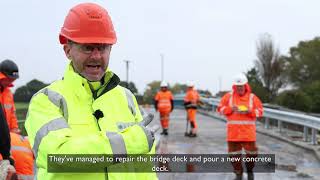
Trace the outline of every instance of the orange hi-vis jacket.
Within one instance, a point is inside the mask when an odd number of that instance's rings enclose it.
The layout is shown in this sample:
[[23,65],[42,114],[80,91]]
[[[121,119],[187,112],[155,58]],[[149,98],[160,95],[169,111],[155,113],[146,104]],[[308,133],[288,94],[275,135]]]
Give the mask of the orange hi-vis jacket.
[[[245,84],[246,93],[242,96],[239,96],[236,92],[236,86],[233,86],[233,91],[228,93],[223,96],[218,106],[217,111],[226,116],[227,120],[227,141],[256,141],[256,118],[263,116],[263,107],[261,102],[259,98],[252,93],[251,94],[251,89],[249,85]],[[232,109],[233,106],[241,107],[246,107],[250,113],[235,112]]]
[[10,133],[11,139],[11,154],[15,162],[15,167],[18,177],[18,179],[26,180],[31,179],[29,180],[33,179],[33,168],[34,158],[33,153],[28,140],[27,138],[20,135],[14,133]]
[[[34,156],[28,140],[27,137],[22,136],[18,134],[10,132],[11,142],[11,148],[10,150],[11,156],[14,161],[14,165],[16,172],[18,176],[18,180],[33,180],[34,178],[34,174],[33,170],[34,166]],[[0,160],[2,160],[2,156],[0,154]]]
[[187,105],[186,106],[187,109],[192,108],[196,109],[197,108],[197,104],[200,99],[200,97],[197,91],[192,88],[193,89],[188,89],[184,98],[184,102],[187,103],[191,103]]
[[172,91],[166,90],[168,91],[159,91],[156,95],[154,99],[158,102],[157,105],[158,111],[161,113],[167,113],[171,112],[172,107],[171,102],[173,100],[173,96],[171,92]]
[[[16,110],[15,108],[13,95],[11,92],[10,87],[14,86],[12,85],[9,86],[0,91],[0,103],[2,104],[4,111],[5,115],[8,125],[10,131],[13,129],[18,128],[18,125],[16,116],[15,112]],[[1,72],[0,75],[0,79],[5,78],[7,78]]]

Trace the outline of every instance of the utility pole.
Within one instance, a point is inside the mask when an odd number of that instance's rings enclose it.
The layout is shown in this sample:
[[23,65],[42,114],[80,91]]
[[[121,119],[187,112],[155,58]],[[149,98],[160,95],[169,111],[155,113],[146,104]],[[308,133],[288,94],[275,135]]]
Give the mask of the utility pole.
[[126,63],[126,77],[127,87],[126,88],[130,87],[129,86],[129,63],[132,61],[126,60],[123,61]]
[[161,59],[161,81],[165,80],[164,79],[164,54],[161,53],[160,55]]
[[219,76],[219,92],[221,92],[222,80],[221,76]]

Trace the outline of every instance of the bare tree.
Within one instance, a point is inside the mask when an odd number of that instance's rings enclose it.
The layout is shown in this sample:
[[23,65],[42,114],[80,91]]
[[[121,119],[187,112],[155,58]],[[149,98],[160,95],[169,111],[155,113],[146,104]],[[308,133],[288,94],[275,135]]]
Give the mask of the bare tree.
[[259,77],[264,86],[268,92],[268,96],[269,102],[273,100],[277,94],[280,88],[284,86],[285,84],[284,72],[284,62],[280,55],[279,48],[276,48],[272,39],[271,35],[267,34],[262,34],[264,35],[261,35],[256,45],[257,53],[256,51],[257,56],[257,60],[255,60],[255,66],[258,72]]

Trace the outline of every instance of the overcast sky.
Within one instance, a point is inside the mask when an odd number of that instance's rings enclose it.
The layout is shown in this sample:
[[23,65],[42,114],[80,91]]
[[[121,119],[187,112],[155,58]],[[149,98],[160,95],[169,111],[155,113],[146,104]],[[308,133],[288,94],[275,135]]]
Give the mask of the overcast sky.
[[[320,0],[314,0],[194,0],[163,0],[159,1],[145,0],[113,0],[99,1],[93,1],[105,7],[111,16],[117,33],[118,41],[111,52],[110,67],[122,80],[126,80],[126,70],[124,60],[130,60],[129,80],[135,82],[141,94],[145,89],[146,84],[154,80],[161,80],[161,62],[160,53],[164,54],[164,78],[171,84],[178,82],[184,83],[190,80],[194,81],[197,88],[208,89],[214,93],[219,90],[219,76],[221,80],[221,90],[229,90],[232,82],[232,77],[240,72],[244,72],[253,67],[253,62],[256,57],[256,41],[263,32],[271,34],[282,54],[287,54],[290,47],[296,46],[299,41],[312,39],[320,34]],[[58,40],[59,31],[70,8],[82,1],[70,0],[1,0],[0,5],[1,9],[0,14],[1,21],[0,32],[0,60],[8,58],[14,60],[20,68],[20,78],[15,83],[16,87],[23,85],[34,78],[49,83],[62,77],[66,65],[68,61],[65,57],[62,48]]]

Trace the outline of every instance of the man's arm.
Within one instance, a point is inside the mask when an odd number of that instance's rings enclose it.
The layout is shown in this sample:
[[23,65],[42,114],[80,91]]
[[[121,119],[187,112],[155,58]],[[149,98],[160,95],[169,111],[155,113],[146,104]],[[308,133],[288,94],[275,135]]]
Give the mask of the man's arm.
[[250,113],[249,115],[253,117],[259,118],[263,116],[263,106],[261,100],[255,95],[254,94],[253,101],[253,108]]
[[233,113],[233,107],[230,107],[229,104],[230,93],[225,94],[223,97],[222,97],[218,106],[217,109],[218,112],[224,115],[229,115]]

